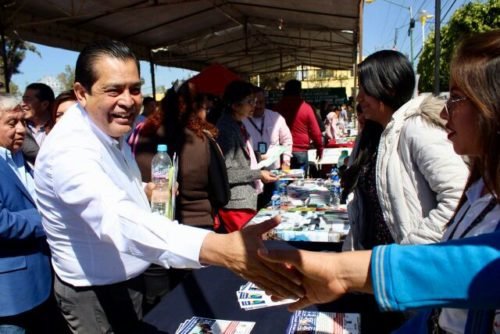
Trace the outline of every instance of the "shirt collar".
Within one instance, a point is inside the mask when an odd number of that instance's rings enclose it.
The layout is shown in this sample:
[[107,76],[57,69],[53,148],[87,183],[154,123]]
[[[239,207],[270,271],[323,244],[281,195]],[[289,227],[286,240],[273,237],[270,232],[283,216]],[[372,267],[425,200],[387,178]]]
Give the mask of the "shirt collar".
[[12,159],[12,152],[4,147],[0,147],[0,157],[7,161],[8,159]]
[[[484,187],[484,181],[481,177],[480,179],[476,181],[466,190],[465,194],[467,198],[467,200],[471,203],[475,201],[480,198],[481,198],[481,193]],[[488,195],[492,196],[489,194],[488,194]]]
[[22,153],[23,152],[19,151],[13,154],[12,151],[9,150],[4,147],[0,147],[0,157],[7,161],[10,159],[15,162],[16,166],[19,166],[24,164],[24,160],[22,158]]
[[123,146],[124,140],[124,136],[120,137],[119,140],[113,138],[102,131],[93,121],[88,115],[88,112],[82,107],[78,104],[74,105],[79,109],[81,113],[83,118],[87,121],[91,128],[98,138],[106,144],[118,148],[120,151]]

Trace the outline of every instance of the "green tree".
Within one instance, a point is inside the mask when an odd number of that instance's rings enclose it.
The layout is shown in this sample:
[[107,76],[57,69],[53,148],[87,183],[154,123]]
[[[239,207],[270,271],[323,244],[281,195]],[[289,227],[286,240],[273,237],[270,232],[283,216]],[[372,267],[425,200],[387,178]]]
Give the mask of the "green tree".
[[66,65],[65,68],[64,72],[62,72],[57,75],[57,79],[61,84],[63,90],[68,90],[73,89],[73,85],[75,80],[75,72],[73,68],[69,65]]
[[21,93],[19,89],[19,86],[13,82],[11,80],[10,85],[10,94],[15,95],[17,95]]
[[[439,77],[441,90],[448,85],[449,79],[449,65],[456,45],[466,36],[472,33],[478,33],[500,28],[500,0],[489,0],[485,2],[471,2],[460,8],[453,14],[449,21],[441,30],[441,47]],[[425,42],[423,51],[420,57],[417,71],[420,75],[419,84],[419,91],[424,92],[432,91],[434,83],[435,34],[430,32],[429,36]]]
[[34,53],[40,56],[40,54],[34,45],[28,42],[23,41],[19,39],[10,39],[7,37],[2,36],[2,47],[0,47],[0,66],[1,80],[4,85],[6,92],[10,92],[11,82],[12,75],[22,73],[18,70],[20,65],[26,56],[26,52],[29,51]]

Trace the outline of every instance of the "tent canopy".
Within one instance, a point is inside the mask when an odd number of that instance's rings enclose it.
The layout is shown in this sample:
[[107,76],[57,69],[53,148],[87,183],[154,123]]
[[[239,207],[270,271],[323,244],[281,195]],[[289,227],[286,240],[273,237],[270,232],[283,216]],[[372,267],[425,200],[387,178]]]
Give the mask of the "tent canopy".
[[5,27],[6,36],[19,37],[28,41],[78,51],[87,43],[96,39],[111,38],[123,41],[131,46],[140,59],[150,61],[160,65],[184,68],[199,71],[211,64],[218,63],[241,75],[251,75],[285,70],[302,65],[331,69],[350,70],[356,61],[358,44],[360,37],[360,19],[362,0],[349,1],[343,0],[182,0],[7,0],[1,2],[0,27]]
[[231,82],[235,80],[241,79],[240,77],[220,64],[214,64],[209,66],[204,69],[198,74],[188,80],[194,84],[198,92],[216,95],[217,96],[222,97],[226,86]]

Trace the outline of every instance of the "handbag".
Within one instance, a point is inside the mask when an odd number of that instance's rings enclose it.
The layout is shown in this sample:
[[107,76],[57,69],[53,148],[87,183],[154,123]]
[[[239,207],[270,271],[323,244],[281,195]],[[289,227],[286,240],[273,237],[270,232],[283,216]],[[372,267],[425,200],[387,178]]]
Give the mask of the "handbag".
[[228,179],[227,170],[224,157],[220,148],[216,142],[210,134],[204,131],[209,143],[210,157],[210,162],[208,172],[209,180],[209,199],[212,205],[212,207],[216,209],[224,207],[229,202],[230,196],[230,189]]

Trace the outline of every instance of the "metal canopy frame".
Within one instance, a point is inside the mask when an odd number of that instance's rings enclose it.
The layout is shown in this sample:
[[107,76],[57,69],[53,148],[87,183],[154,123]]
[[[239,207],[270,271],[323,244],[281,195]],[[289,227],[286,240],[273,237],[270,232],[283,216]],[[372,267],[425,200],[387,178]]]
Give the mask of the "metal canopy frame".
[[326,69],[341,70],[352,70],[357,60],[361,26],[362,0],[289,0],[285,1],[265,0],[116,0],[0,0],[0,4],[4,5],[1,25],[8,36],[51,46],[78,51],[86,44],[96,39],[111,38],[124,41],[132,48],[139,58],[160,65],[184,68],[198,71],[211,64],[218,63],[243,76],[288,70],[302,66],[313,66]]

